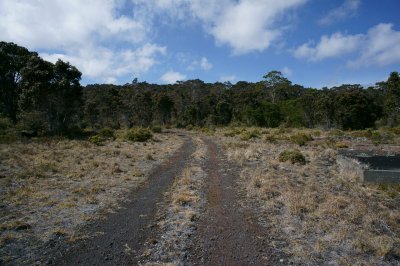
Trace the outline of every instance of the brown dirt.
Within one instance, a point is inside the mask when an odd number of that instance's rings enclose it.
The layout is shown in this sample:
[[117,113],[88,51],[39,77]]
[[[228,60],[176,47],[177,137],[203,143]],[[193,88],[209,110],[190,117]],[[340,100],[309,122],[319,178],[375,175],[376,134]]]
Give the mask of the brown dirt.
[[79,242],[68,250],[60,250],[56,259],[51,262],[57,265],[133,265],[137,264],[137,255],[141,253],[145,240],[155,233],[156,229],[153,226],[158,203],[162,201],[164,192],[168,190],[175,176],[179,175],[185,166],[187,161],[194,150],[194,146],[191,140],[187,139],[186,143],[164,164],[156,168],[150,176],[147,183],[137,191],[133,192],[131,196],[132,201],[127,203],[123,203],[121,208],[109,216],[106,220],[98,221],[84,229],[90,234],[95,236]]
[[205,164],[205,168],[208,175],[208,201],[205,211],[199,221],[197,233],[195,234],[193,243],[187,264],[194,265],[276,265],[284,261],[285,255],[279,252],[274,252],[268,244],[269,237],[266,229],[261,227],[257,222],[256,215],[251,211],[239,205],[240,188],[236,185],[239,177],[240,169],[238,166],[227,160],[220,147],[209,138],[206,142],[208,149],[208,155]]

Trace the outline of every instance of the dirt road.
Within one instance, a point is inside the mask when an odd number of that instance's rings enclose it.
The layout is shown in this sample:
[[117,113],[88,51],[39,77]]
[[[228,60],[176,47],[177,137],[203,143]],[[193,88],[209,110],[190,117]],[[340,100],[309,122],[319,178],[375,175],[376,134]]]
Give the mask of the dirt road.
[[157,203],[163,199],[163,193],[167,191],[171,184],[175,176],[179,175],[186,163],[186,162],[194,150],[194,146],[190,138],[185,137],[187,142],[166,162],[154,170],[150,176],[146,185],[127,198],[134,200],[123,204],[119,210],[109,216],[106,220],[102,220],[90,225],[86,229],[90,235],[97,235],[94,237],[83,241],[66,252],[63,252],[60,257],[54,261],[54,265],[133,265],[137,264],[136,258],[144,243],[155,231],[153,227],[157,207]]
[[[187,258],[179,263],[183,265],[278,265],[283,254],[274,254],[268,244],[268,237],[267,230],[259,225],[255,214],[251,211],[246,209],[239,204],[240,190],[236,182],[240,172],[240,168],[227,160],[222,148],[210,138],[203,138],[207,151],[202,167],[207,176],[205,190],[202,194],[206,197],[207,202],[196,223],[195,230],[187,250]],[[162,232],[158,232],[155,219],[157,211],[157,205],[166,199],[164,195],[169,188],[174,178],[187,166],[190,156],[196,148],[191,139],[187,138],[186,142],[183,146],[167,163],[156,169],[150,177],[147,185],[132,195],[133,201],[124,205],[122,209],[111,215],[105,220],[96,222],[87,229],[93,233],[98,232],[97,236],[87,240],[75,246],[61,256],[54,264],[61,265],[137,265],[145,243],[160,236]]]
[[199,222],[197,231],[188,264],[193,265],[278,265],[281,259],[277,255],[272,253],[271,249],[268,245],[268,239],[267,231],[257,223],[255,213],[240,206],[238,202],[240,189],[236,183],[240,170],[238,166],[228,161],[222,149],[213,141],[209,139],[206,142],[208,149],[208,155],[204,166],[205,170],[208,174],[208,184],[207,188],[208,202],[204,213]]

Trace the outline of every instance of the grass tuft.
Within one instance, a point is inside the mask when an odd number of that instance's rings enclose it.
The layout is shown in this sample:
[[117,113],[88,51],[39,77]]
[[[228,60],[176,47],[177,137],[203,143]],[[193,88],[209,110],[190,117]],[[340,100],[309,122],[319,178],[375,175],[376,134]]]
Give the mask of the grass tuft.
[[144,142],[152,138],[153,136],[150,130],[149,129],[140,127],[141,128],[134,128],[129,130],[125,135],[125,139],[130,141],[137,142]]
[[312,136],[308,134],[302,133],[299,133],[292,135],[290,138],[291,141],[296,144],[300,146],[303,146],[308,142],[313,140]]
[[297,164],[304,165],[306,164],[306,160],[304,155],[298,149],[295,149],[291,150],[286,150],[279,154],[279,160],[280,162],[284,162],[288,161],[292,163],[293,164]]

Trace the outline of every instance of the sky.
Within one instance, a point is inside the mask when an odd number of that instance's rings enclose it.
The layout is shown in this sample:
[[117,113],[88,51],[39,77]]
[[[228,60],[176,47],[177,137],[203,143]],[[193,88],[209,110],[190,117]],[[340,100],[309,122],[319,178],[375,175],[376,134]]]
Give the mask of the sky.
[[330,87],[345,84],[372,85],[376,82],[386,80],[391,71],[400,71],[400,0],[192,0],[0,0],[0,41],[12,42],[38,52],[43,59],[54,62],[60,59],[70,62],[82,72],[82,84],[101,83],[123,84],[131,82],[134,78],[151,83],[168,84],[191,79],[200,79],[206,82],[216,82],[261,81],[266,73],[273,70],[281,71],[293,83],[315,88]]

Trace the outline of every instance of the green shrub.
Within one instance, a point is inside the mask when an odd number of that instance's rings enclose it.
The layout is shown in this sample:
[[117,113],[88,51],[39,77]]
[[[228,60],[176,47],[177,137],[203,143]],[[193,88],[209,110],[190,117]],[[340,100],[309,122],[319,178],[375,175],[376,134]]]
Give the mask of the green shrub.
[[2,131],[4,132],[0,132],[0,143],[7,144],[12,143],[18,140],[18,137],[15,131]]
[[393,134],[400,135],[400,127],[393,127],[395,128],[390,128],[390,130]]
[[102,136],[98,135],[94,135],[94,136],[89,137],[88,141],[98,146],[99,146],[103,145],[105,140]]
[[341,130],[337,129],[333,129],[329,132],[329,136],[344,136],[344,132]]
[[294,150],[286,150],[279,154],[279,160],[280,162],[284,162],[288,161],[292,163],[293,164],[298,164],[302,165],[306,164],[306,160],[304,155],[297,149],[292,149]]
[[232,128],[231,130],[225,133],[224,132],[224,136],[231,137],[233,137],[240,134],[247,131],[246,130],[245,128]]
[[200,128],[200,130],[201,132],[206,134],[208,135],[212,135],[214,134],[214,130],[207,127],[204,127]]
[[13,123],[12,122],[9,118],[0,116],[0,131],[6,130],[13,127]]
[[320,137],[321,135],[321,131],[317,130],[315,131],[313,131],[313,135],[316,137]]
[[98,135],[104,138],[110,138],[114,139],[115,138],[114,131],[113,129],[109,128],[106,127],[106,128],[101,129],[98,133]]
[[351,137],[360,138],[370,138],[372,135],[372,130],[370,129],[366,130],[363,130],[351,131],[350,134]]
[[278,140],[277,136],[274,134],[268,134],[267,136],[266,134],[265,141],[271,143],[272,143]]
[[259,138],[261,134],[259,130],[258,129],[254,129],[254,130],[244,132],[241,136],[240,138],[245,141],[255,138]]
[[192,131],[194,127],[193,126],[193,125],[190,124],[186,126],[186,129],[190,131],[191,129]]
[[11,143],[17,140],[17,134],[16,129],[14,125],[10,119],[6,117],[1,117],[0,115],[0,143]]
[[130,129],[125,135],[125,139],[136,142],[144,142],[152,138],[153,136],[150,130],[146,128],[132,128],[134,129]]
[[224,135],[226,137],[234,137],[236,134],[232,131],[228,131],[230,132],[225,132]]
[[36,132],[39,136],[40,135],[47,132],[48,131],[46,118],[44,113],[36,111],[32,111],[34,112],[22,112],[19,116],[19,126],[21,130],[24,130]]
[[162,133],[162,127],[158,125],[154,125],[151,127],[151,131],[154,133]]
[[291,136],[290,139],[293,143],[298,144],[300,146],[301,146],[305,145],[308,141],[312,141],[313,140],[312,136],[307,134],[302,133],[298,133],[296,134]]

